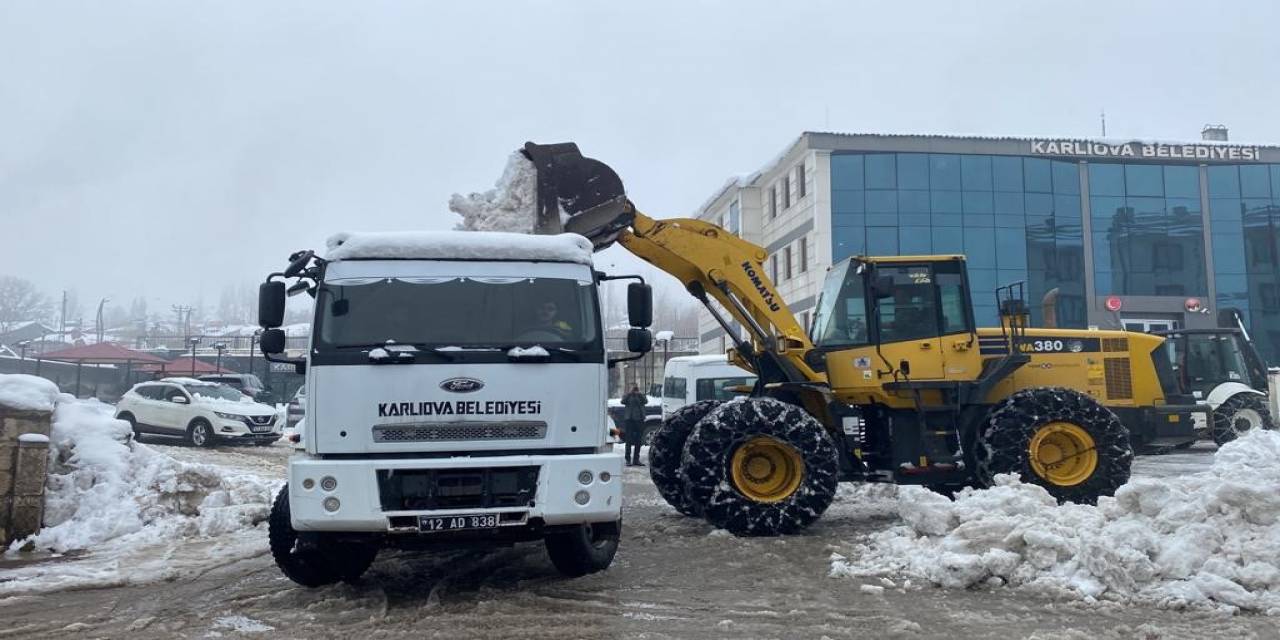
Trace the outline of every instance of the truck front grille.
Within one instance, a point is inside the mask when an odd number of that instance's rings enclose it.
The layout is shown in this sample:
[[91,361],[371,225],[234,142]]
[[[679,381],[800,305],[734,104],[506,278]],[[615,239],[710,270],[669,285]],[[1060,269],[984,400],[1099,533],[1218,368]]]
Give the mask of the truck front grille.
[[519,421],[515,422],[471,422],[377,425],[373,427],[373,442],[378,443],[415,442],[439,442],[544,439],[547,429],[547,423],[538,421]]
[[535,466],[452,469],[379,469],[377,475],[382,511],[407,511],[515,507],[529,506],[536,494],[539,467]]

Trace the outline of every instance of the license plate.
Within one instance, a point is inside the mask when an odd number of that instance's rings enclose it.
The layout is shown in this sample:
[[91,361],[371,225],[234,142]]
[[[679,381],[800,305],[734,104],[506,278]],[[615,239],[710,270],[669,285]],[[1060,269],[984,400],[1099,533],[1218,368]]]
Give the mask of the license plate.
[[269,425],[264,426],[251,426],[250,428],[252,433],[269,433],[272,427]]
[[477,515],[463,515],[436,517],[426,516],[420,516],[419,523],[421,531],[426,532],[452,531],[456,530],[497,528],[500,517],[496,514],[479,514]]

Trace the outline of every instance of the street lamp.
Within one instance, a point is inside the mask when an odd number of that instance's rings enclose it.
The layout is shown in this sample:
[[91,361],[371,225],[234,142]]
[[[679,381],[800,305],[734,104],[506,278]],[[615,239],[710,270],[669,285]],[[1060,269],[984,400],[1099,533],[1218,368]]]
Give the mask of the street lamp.
[[195,376],[196,348],[200,341],[199,337],[193,336],[188,338],[191,352],[191,375],[194,379]]
[[227,345],[223,342],[219,342],[212,345],[212,346],[217,352],[216,365],[217,373],[222,373],[221,364],[222,354],[227,349]]
[[96,336],[97,338],[96,343],[102,343],[104,333],[103,320],[104,322],[103,313],[104,304],[109,301],[109,298],[104,297],[100,299],[97,311],[96,322],[97,329]]
[[254,368],[255,351],[256,345],[259,341],[262,334],[263,330],[259,328],[252,333],[249,351],[249,357],[248,361],[249,365],[249,373],[251,376],[254,372]]

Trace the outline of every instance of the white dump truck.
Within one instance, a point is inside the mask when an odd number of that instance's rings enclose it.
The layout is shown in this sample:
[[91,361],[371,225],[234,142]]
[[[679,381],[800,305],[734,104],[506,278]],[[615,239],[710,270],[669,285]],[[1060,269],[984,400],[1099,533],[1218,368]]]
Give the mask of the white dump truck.
[[[277,498],[269,523],[270,549],[280,569],[296,583],[315,586],[361,577],[382,547],[444,547],[543,541],[554,566],[565,575],[578,576],[608,568],[617,550],[621,528],[622,460],[609,443],[605,409],[607,367],[650,350],[651,292],[642,280],[628,287],[629,355],[610,361],[603,336],[598,288],[601,281],[638,276],[607,276],[592,269],[592,243],[577,235],[542,236],[473,232],[342,234],[330,239],[326,256],[307,251],[291,255],[288,269],[270,276],[260,289],[261,345],[269,360],[291,363],[306,374],[305,419],[299,433],[301,451],[288,462],[288,482]],[[287,294],[306,293],[316,298],[312,332],[304,353],[290,358],[281,326]]]

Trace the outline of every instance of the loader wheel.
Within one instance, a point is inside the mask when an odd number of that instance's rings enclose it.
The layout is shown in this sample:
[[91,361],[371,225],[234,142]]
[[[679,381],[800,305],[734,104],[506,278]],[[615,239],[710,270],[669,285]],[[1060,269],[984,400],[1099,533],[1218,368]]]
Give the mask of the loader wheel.
[[837,484],[838,462],[836,446],[821,424],[801,408],[772,398],[753,398],[725,404],[699,422],[686,443],[681,468],[690,502],[703,505],[703,515],[712,525],[742,536],[771,536],[799,532],[820,517],[833,500]]
[[976,444],[977,478],[980,486],[993,486],[995,474],[1017,473],[1023,481],[1040,485],[1061,502],[1094,504],[1099,496],[1110,495],[1129,479],[1133,454],[1129,433],[1114,413],[1087,395],[1067,388],[1032,388],[1017,392],[997,404],[982,427]]
[[704,400],[683,407],[672,413],[652,435],[649,447],[649,466],[651,478],[660,495],[681,514],[697,517],[700,513],[698,506],[688,500],[683,479],[680,474],[680,466],[685,443],[697,423],[722,403],[716,400]]
[[280,490],[275,500],[268,522],[269,547],[274,560],[286,577],[303,586],[312,588],[332,584],[339,581],[354,582],[366,571],[376,557],[378,547],[368,544],[339,544],[326,540],[325,534],[296,532],[291,525],[287,485]]
[[1213,412],[1213,422],[1211,433],[1214,442],[1220,446],[1235,439],[1251,429],[1275,430],[1276,427],[1263,396],[1255,393],[1243,392],[1230,397]]

